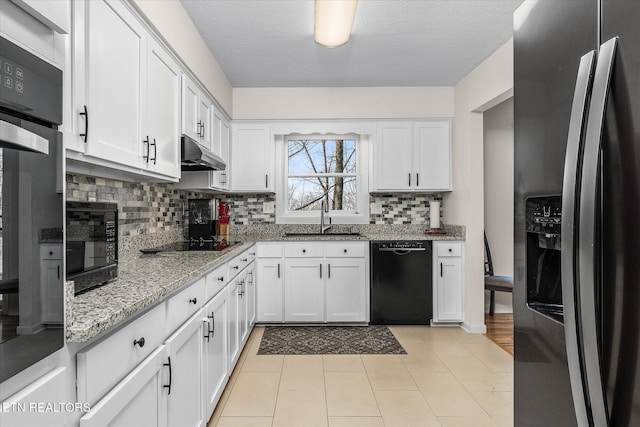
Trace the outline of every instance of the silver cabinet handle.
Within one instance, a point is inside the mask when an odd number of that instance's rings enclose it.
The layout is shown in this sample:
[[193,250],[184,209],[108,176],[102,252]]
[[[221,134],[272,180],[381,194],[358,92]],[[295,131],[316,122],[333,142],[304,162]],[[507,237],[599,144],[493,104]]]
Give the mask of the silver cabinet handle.
[[574,285],[577,271],[575,240],[574,234],[577,222],[576,198],[579,198],[577,184],[582,168],[580,156],[582,149],[584,123],[586,119],[588,104],[588,99],[592,84],[595,61],[595,51],[591,51],[583,56],[580,61],[575,87],[568,133],[563,182],[562,209],[561,273],[562,289],[564,308],[564,323],[568,364],[575,411],[577,419],[579,425],[588,425],[588,418],[586,406],[586,397],[582,381],[581,362],[581,350],[578,343],[578,331],[580,327],[576,318],[575,295]]
[[411,184],[411,173],[409,173],[408,176],[408,185],[410,188]]
[[328,264],[328,277],[330,280],[331,276],[331,271],[330,264]]
[[322,264],[320,264],[320,270],[319,268],[320,278],[322,278]]
[[416,186],[419,186],[419,173],[416,173]]
[[268,174],[265,174],[265,188],[268,188]]
[[277,277],[280,278],[280,265],[278,262],[277,267]]
[[584,349],[590,349],[590,351],[583,351],[584,371],[587,383],[593,424],[599,426],[609,426],[601,369],[600,352],[596,351],[598,343],[595,291],[597,277],[595,267],[598,255],[597,218],[596,212],[599,208],[599,180],[600,170],[599,165],[606,106],[617,43],[617,36],[601,45],[595,73],[586,132],[581,183],[579,223],[578,229],[579,233],[579,282],[580,286],[579,299],[580,306],[579,313],[582,326],[582,344]]

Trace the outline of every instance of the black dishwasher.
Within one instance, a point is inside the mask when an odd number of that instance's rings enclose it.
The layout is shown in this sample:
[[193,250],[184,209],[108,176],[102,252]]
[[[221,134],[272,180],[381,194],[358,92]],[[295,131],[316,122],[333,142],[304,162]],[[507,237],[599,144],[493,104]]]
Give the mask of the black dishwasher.
[[370,279],[371,286],[370,299],[370,324],[385,325],[404,325],[429,324],[432,317],[433,302],[432,277],[432,241],[371,241],[370,246],[371,274]]

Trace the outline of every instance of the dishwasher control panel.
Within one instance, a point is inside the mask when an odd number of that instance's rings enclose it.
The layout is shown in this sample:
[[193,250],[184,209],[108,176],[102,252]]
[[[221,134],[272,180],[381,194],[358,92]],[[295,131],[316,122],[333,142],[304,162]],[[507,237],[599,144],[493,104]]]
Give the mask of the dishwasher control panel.
[[426,247],[426,242],[422,241],[383,241],[381,242],[374,242],[377,249],[391,249],[395,250],[410,249],[418,249]]

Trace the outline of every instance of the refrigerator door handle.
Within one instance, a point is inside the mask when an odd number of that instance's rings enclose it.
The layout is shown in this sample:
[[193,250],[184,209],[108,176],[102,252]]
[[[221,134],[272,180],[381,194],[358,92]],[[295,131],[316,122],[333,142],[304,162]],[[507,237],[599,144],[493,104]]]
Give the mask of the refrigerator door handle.
[[590,400],[593,425],[605,427],[609,425],[609,420],[602,377],[597,325],[596,284],[600,252],[597,222],[598,218],[597,213],[600,208],[600,194],[599,187],[601,140],[603,131],[606,107],[618,38],[616,37],[606,42],[600,46],[598,62],[597,62],[586,132],[581,183],[579,222],[579,277],[580,289],[579,298],[580,304],[579,315],[581,320],[583,349],[590,350],[583,353],[587,386]]
[[576,298],[579,293],[577,289],[577,275],[576,250],[575,244],[576,238],[577,203],[580,199],[578,189],[578,185],[581,172],[584,133],[595,64],[596,52],[592,51],[581,57],[576,79],[567,140],[563,181],[561,238],[561,275],[564,315],[565,338],[569,372],[575,411],[578,425],[583,426],[588,425],[587,396],[583,380],[582,357],[582,350],[580,346],[581,326],[576,316]]

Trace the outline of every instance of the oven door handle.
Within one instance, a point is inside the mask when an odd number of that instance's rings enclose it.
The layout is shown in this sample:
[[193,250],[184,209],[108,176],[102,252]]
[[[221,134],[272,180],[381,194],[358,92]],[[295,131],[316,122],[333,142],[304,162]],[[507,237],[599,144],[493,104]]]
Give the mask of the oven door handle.
[[40,153],[47,155],[49,154],[49,141],[42,137],[15,124],[0,119],[0,147]]

